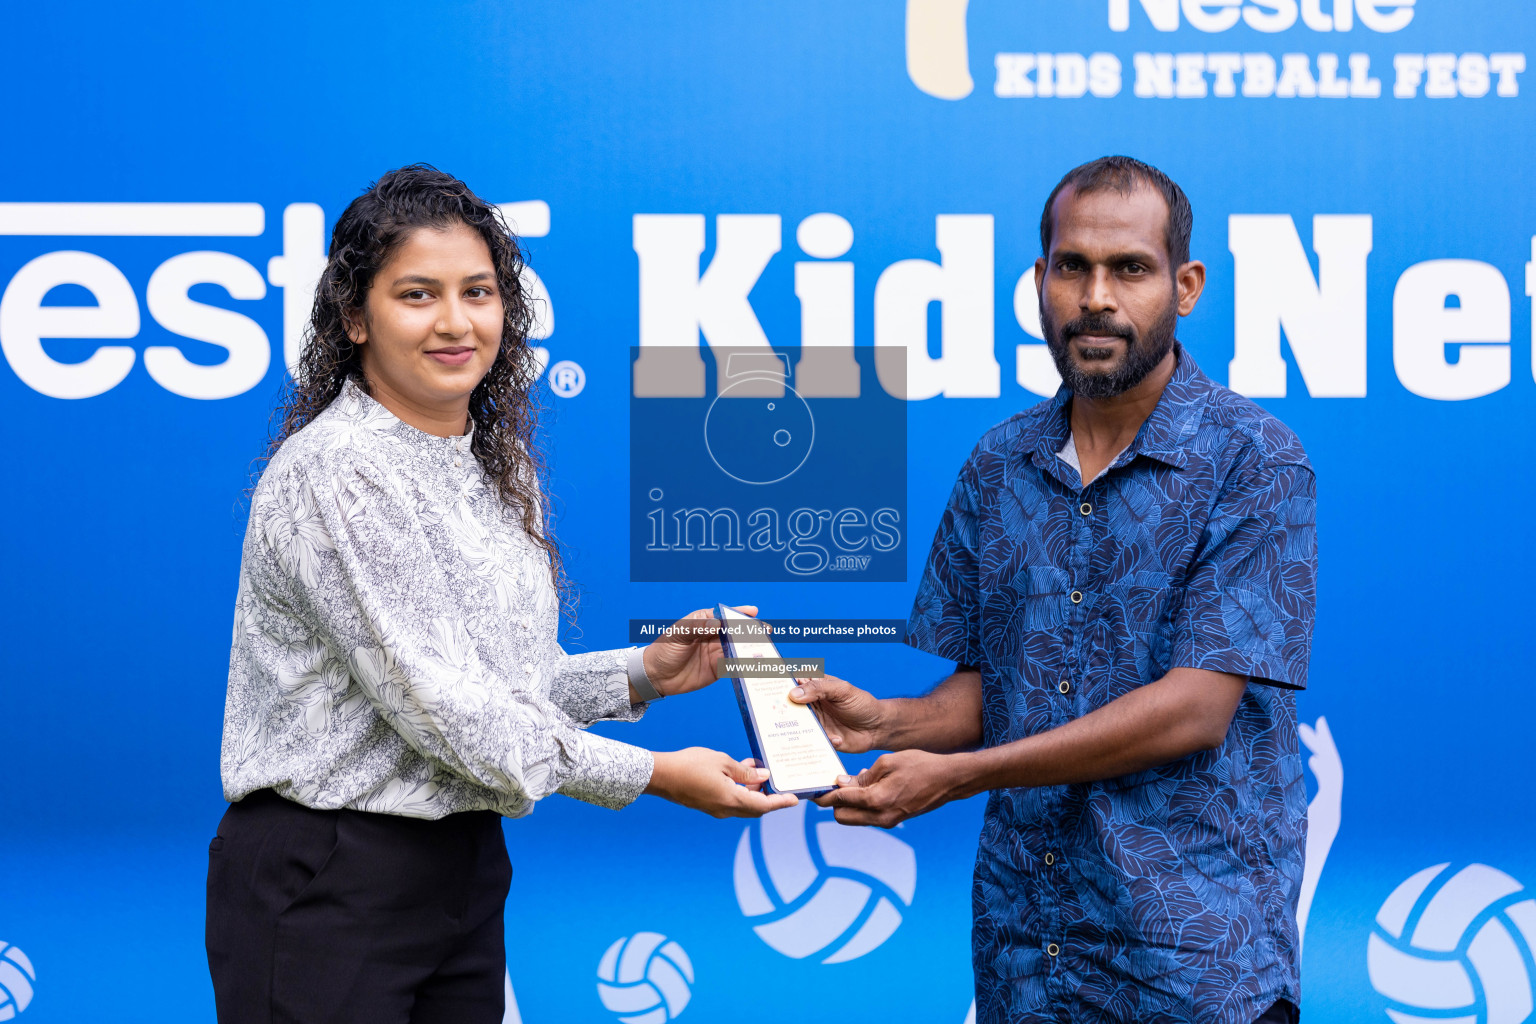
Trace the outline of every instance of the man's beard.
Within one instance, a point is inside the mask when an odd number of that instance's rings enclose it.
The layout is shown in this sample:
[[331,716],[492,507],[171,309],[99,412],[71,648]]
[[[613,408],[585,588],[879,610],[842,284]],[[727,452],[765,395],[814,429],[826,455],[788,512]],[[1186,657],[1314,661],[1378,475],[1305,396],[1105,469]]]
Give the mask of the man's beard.
[[[1049,349],[1063,382],[1074,395],[1097,399],[1116,397],[1140,384],[1164,359],[1174,344],[1177,321],[1177,305],[1171,302],[1144,336],[1137,338],[1133,328],[1117,321],[1107,314],[1086,314],[1057,326],[1042,302],[1041,321]],[[1110,372],[1097,373],[1084,371],[1073,359],[1069,347],[1071,338],[1080,334],[1122,337],[1126,343],[1126,353],[1120,365]],[[1099,349],[1103,352],[1106,358],[1109,350]],[[1088,353],[1093,354],[1096,350],[1090,347]]]

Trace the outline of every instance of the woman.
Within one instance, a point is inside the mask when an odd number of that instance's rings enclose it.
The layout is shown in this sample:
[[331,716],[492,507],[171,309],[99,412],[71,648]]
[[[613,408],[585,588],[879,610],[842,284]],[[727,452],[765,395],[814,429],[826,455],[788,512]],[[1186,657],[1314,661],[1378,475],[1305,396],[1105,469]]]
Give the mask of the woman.
[[[318,287],[308,343],[252,504],[238,590],[221,763],[228,810],[209,849],[207,945],[220,1021],[496,1022],[503,1015],[503,909],[511,874],[499,819],[527,814],[536,800],[555,792],[616,809],[647,792],[717,815],[759,815],[795,800],[761,793],[761,769],[702,748],[655,754],[583,731],[593,720],[638,718],[648,699],[695,689],[713,680],[718,641],[667,638],[639,651],[566,655],[556,644],[560,559],[545,524],[530,390],[539,370],[525,342],[531,319],[518,247],[497,212],[450,175],[419,165],[386,174],[348,207],[334,229],[328,264]],[[643,850],[615,855],[616,877],[645,877]]]

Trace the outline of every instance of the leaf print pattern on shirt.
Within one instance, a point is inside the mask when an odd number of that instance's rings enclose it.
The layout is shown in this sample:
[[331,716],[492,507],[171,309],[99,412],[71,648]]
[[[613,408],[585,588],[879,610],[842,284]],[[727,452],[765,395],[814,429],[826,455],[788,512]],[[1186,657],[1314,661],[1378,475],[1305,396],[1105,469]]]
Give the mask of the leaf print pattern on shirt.
[[1306,813],[1293,689],[1306,686],[1316,579],[1315,480],[1301,445],[1289,430],[1254,404],[1207,380],[1181,347],[1173,378],[1132,444],[1110,470],[1084,488],[1077,470],[1058,455],[1069,441],[1069,391],[988,431],[961,469],[933,543],[908,622],[909,644],[981,670],[984,744],[994,746],[1056,729],[1183,665],[1250,677],[1223,745],[1153,769],[1093,783],[993,791],[985,810],[973,885],[977,1024],[1135,1020],[1173,1024],[1249,1024],[1277,999],[1300,1000],[1295,906],[1305,845]]

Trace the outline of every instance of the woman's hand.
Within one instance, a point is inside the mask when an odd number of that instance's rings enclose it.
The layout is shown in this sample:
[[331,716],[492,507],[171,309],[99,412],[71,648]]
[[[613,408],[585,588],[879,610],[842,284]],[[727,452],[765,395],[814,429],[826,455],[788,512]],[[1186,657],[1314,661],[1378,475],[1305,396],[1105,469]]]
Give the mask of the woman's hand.
[[[701,609],[693,612],[670,627],[667,633],[644,649],[643,655],[646,674],[659,694],[666,696],[694,691],[716,680],[716,664],[724,655],[719,636],[721,624],[710,609]],[[758,611],[757,606],[745,605],[735,608],[742,614],[755,617]]]
[[871,694],[835,676],[827,675],[818,678],[797,680],[798,685],[789,692],[790,699],[796,703],[813,705],[830,740],[837,751],[857,753],[888,747],[882,735],[886,719],[884,703]]
[[791,794],[766,795],[760,789],[770,774],[751,759],[738,761],[723,753],[700,747],[693,747],[679,751],[654,753],[654,767],[651,781],[645,792],[717,817],[759,817],[774,810],[794,806],[799,799]]

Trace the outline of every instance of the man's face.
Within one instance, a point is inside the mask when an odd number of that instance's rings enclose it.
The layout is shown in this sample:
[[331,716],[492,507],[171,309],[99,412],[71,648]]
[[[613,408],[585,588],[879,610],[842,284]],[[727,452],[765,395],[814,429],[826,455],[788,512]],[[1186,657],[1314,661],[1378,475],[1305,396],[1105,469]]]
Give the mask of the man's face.
[[[1059,373],[1073,394],[1091,398],[1112,398],[1136,386],[1166,357],[1174,342],[1178,316],[1192,309],[1203,280],[1203,267],[1195,263],[1171,268],[1164,238],[1168,209],[1159,191],[1141,186],[1127,195],[1110,189],[1083,193],[1064,188],[1055,201],[1051,252],[1035,265],[1042,325]],[[1199,281],[1191,291],[1183,279],[1188,268],[1199,267]]]

